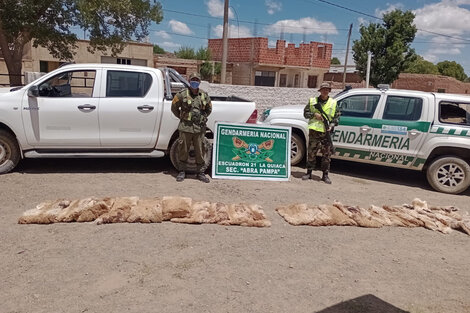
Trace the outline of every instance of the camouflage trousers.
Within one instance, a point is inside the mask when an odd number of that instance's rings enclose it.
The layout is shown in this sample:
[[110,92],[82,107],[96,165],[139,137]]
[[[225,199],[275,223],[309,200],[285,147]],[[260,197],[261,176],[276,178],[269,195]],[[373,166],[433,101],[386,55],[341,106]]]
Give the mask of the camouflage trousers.
[[308,170],[315,170],[316,156],[319,151],[320,151],[322,155],[321,160],[321,171],[328,173],[330,169],[331,153],[332,149],[331,145],[328,141],[325,133],[320,132],[309,129],[309,137],[307,153],[308,153],[307,158],[307,163],[306,165]]
[[178,159],[180,166],[179,171],[186,171],[188,162],[190,148],[192,144],[194,148],[194,152],[196,161],[196,167],[198,172],[204,172],[205,168],[204,153],[204,140],[205,132],[196,133],[182,132],[180,130],[178,141],[179,145],[178,148]]

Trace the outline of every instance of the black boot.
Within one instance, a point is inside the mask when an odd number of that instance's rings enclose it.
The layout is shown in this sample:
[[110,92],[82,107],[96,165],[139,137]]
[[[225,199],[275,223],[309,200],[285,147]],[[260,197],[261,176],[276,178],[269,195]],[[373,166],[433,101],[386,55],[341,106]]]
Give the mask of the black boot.
[[312,169],[308,169],[306,174],[302,176],[302,180],[307,180],[311,179]]
[[198,173],[197,175],[197,179],[205,183],[209,183],[210,181],[208,177],[203,173]]
[[323,175],[321,180],[325,182],[326,184],[330,184],[332,183],[328,176],[328,172],[323,172]]
[[185,178],[185,173],[184,171],[180,171],[177,176],[176,179],[177,182],[182,182]]

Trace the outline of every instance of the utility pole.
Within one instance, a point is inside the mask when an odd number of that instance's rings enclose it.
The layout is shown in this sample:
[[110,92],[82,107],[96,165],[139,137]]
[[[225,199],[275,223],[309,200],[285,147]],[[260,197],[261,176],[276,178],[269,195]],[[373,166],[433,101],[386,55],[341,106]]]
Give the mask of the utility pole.
[[223,35],[222,56],[221,77],[221,83],[224,84],[226,83],[226,68],[228,49],[228,18],[229,0],[225,0],[224,7],[224,16]]
[[343,81],[343,90],[345,87],[346,78],[347,68],[348,56],[349,52],[350,40],[353,24],[351,22],[348,35],[347,46],[345,58],[344,64]]
[[366,88],[369,88],[370,70],[371,62],[371,57],[372,53],[370,51],[366,52],[368,53],[367,68],[366,77]]

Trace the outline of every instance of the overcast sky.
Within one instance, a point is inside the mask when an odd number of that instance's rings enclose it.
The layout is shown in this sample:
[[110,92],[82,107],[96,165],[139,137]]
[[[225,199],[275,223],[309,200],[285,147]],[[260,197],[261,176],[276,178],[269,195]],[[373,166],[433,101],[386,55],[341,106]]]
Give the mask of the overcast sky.
[[[467,75],[470,75],[470,7],[470,0],[444,0],[440,1],[418,0],[410,0],[397,2],[377,0],[274,0],[230,0],[230,37],[268,37],[270,45],[274,46],[277,39],[284,39],[297,45],[303,41],[319,41],[333,43],[333,54],[344,63],[349,25],[353,23],[352,40],[359,39],[359,25],[370,23],[382,23],[377,17],[382,17],[383,13],[394,9],[411,10],[416,14],[415,23],[419,30],[412,46],[425,59],[434,63],[446,60],[455,61],[463,66]],[[151,26],[150,41],[159,45],[169,52],[184,46],[196,48],[207,46],[207,38],[221,38],[223,26],[223,0],[161,0],[164,11],[164,19],[160,24]],[[351,56],[348,63],[352,63]]]

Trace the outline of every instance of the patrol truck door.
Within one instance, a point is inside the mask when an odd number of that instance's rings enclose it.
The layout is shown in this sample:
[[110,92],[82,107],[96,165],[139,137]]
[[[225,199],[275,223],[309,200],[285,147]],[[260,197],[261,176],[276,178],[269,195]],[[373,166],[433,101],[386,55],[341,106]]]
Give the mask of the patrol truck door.
[[103,72],[102,79],[105,83],[102,84],[102,96],[100,104],[99,118],[100,130],[100,139],[102,147],[134,148],[138,149],[147,148],[151,148],[155,146],[157,134],[156,127],[162,113],[163,99],[163,88],[156,88],[163,85],[161,78],[151,71],[144,71],[128,70],[124,69],[115,70],[108,69]]
[[362,160],[366,161],[370,153],[370,141],[373,131],[372,125],[376,110],[381,98],[381,94],[374,94],[351,95],[338,100],[338,107],[341,111],[340,122],[334,133],[333,139],[336,149],[335,158]]
[[371,143],[371,151],[370,160],[378,163],[385,162],[390,166],[403,167],[410,167],[420,148],[424,141],[424,138],[431,124],[427,120],[429,106],[426,102],[426,98],[397,95],[387,95],[384,106],[378,112],[381,118],[376,120],[374,127],[373,136]]

